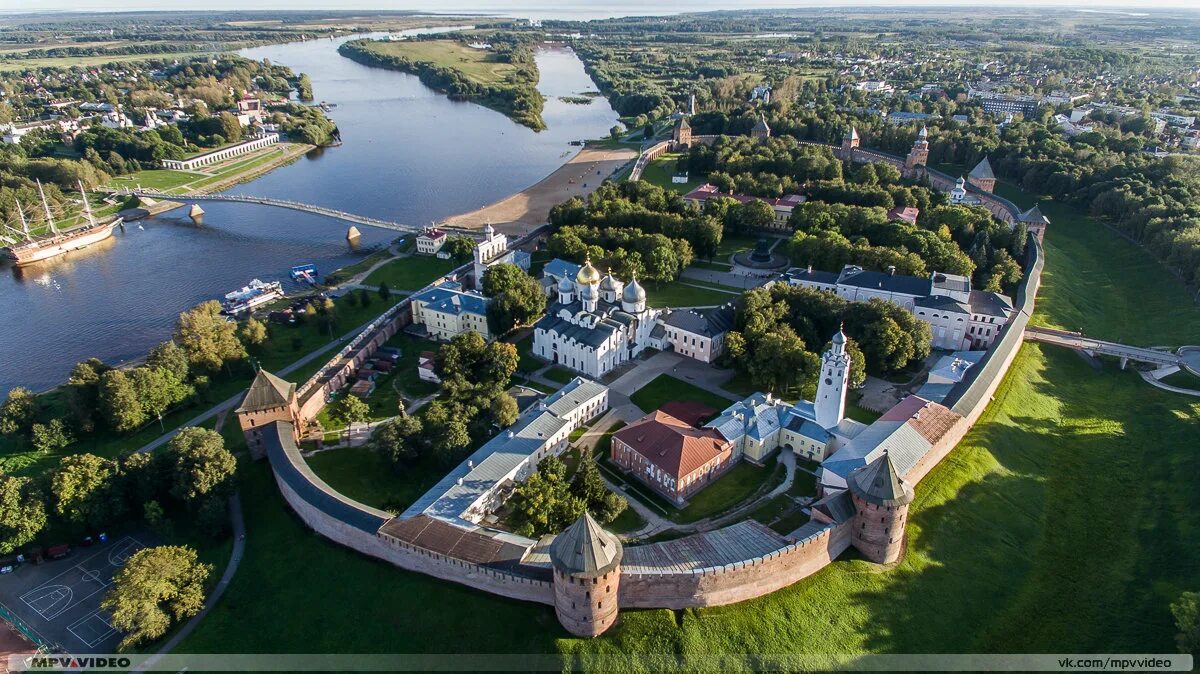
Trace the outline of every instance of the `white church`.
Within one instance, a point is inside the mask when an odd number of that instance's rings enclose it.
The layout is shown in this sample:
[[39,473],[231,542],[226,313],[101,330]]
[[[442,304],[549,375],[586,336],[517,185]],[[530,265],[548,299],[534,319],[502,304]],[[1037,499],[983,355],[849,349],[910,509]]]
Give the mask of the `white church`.
[[634,278],[626,284],[612,276],[611,272],[602,277],[588,259],[573,278],[565,274],[558,278],[556,286],[557,300],[548,307],[546,315],[535,324],[533,353],[542,358],[597,379],[603,376],[621,364],[636,358],[647,346],[662,349],[666,330],[658,321],[661,311],[647,308],[645,289]]
[[832,347],[823,354],[815,401],[802,400],[790,405],[767,394],[757,393],[742,401],[732,405],[705,427],[714,429],[734,445],[734,452],[759,465],[778,448],[792,451],[798,457],[820,462],[859,435],[867,426],[845,416],[846,398],[850,375],[850,357],[846,349],[846,336],[840,329],[832,339]]

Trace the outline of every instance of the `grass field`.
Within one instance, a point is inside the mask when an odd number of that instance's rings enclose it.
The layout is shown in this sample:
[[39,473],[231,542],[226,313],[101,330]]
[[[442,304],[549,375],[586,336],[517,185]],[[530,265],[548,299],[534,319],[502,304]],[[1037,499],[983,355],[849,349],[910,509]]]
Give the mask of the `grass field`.
[[364,285],[377,286],[385,282],[392,289],[414,290],[422,288],[438,277],[456,268],[459,264],[452,260],[443,260],[435,257],[423,256],[412,256],[391,261],[372,272],[364,281]]
[[723,410],[731,404],[730,400],[667,374],[661,374],[630,396],[631,401],[645,412],[649,413],[658,409],[669,401],[692,401],[700,403],[719,411]]
[[[734,292],[720,290],[715,287],[696,287],[704,283],[689,280],[664,283],[649,283],[647,289],[647,302],[652,307],[670,307],[674,308],[696,306],[716,306],[736,299],[738,295]],[[693,283],[697,285],[687,285]]]
[[115,176],[109,183],[111,187],[120,189],[137,185],[143,188],[163,191],[181,195],[225,181],[237,181],[241,175],[254,175],[270,164],[283,161],[296,156],[306,147],[287,143],[274,145],[194,171],[182,171],[163,169],[149,169],[122,176]]
[[671,191],[683,194],[690,192],[704,183],[703,177],[699,176],[690,177],[688,182],[680,184],[673,183],[672,178],[676,171],[677,162],[682,155],[678,153],[667,153],[662,155],[648,164],[642,174],[642,180]]
[[383,54],[403,57],[415,61],[429,62],[439,66],[453,69],[463,73],[470,79],[481,84],[490,85],[503,84],[517,70],[515,65],[497,60],[497,54],[489,50],[475,49],[454,40],[416,40],[410,41],[375,42],[370,45],[370,49]]

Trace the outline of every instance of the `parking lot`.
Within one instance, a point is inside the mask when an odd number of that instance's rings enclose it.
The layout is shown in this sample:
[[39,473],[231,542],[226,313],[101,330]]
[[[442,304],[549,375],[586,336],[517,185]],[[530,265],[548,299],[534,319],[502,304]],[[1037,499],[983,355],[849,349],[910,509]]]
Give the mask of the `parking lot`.
[[66,651],[76,653],[113,653],[121,634],[109,621],[110,616],[99,605],[116,572],[143,544],[129,535],[88,547],[75,548],[67,558],[45,562],[39,565],[27,563],[16,568],[13,573],[0,577],[0,601],[21,620],[48,641],[56,643]]

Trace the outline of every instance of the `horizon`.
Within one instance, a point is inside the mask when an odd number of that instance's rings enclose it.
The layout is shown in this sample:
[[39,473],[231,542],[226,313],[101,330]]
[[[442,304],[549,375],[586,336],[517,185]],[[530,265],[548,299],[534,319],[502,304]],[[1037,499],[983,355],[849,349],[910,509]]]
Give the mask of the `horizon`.
[[[390,3],[370,0],[329,7],[328,0],[266,0],[249,9],[236,0],[127,0],[118,6],[110,0],[78,0],[68,3],[40,0],[12,0],[12,5],[0,11],[0,16],[51,14],[90,14],[144,12],[223,12],[234,11],[247,13],[285,11],[310,12],[332,11],[341,12],[414,12],[431,15],[533,16],[540,18],[560,16],[591,19],[743,10],[786,9],[805,10],[827,8],[892,9],[899,10],[930,8],[970,8],[978,5],[966,0],[927,0],[887,2],[883,0],[811,0],[799,3],[783,0],[663,0],[649,3],[624,1],[597,6],[585,0],[544,1],[507,3],[502,0],[459,0],[454,3],[420,2]],[[1075,10],[1081,12],[1126,14],[1135,15],[1158,10],[1197,10],[1193,0],[1157,0],[1147,3],[1131,3],[1127,0],[1095,0],[1088,2],[1063,2],[1059,0],[1006,0],[990,8]]]

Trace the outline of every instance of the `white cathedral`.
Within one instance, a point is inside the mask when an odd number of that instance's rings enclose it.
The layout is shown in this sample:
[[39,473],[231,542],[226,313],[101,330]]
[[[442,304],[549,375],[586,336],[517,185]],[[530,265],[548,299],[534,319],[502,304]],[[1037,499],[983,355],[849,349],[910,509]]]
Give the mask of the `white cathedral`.
[[533,350],[534,355],[598,379],[619,365],[635,358],[647,347],[664,348],[665,329],[658,320],[661,310],[647,308],[645,289],[634,278],[626,284],[612,276],[611,271],[602,278],[588,259],[573,280],[566,274],[557,280],[557,301],[548,306],[546,315],[535,324]]

